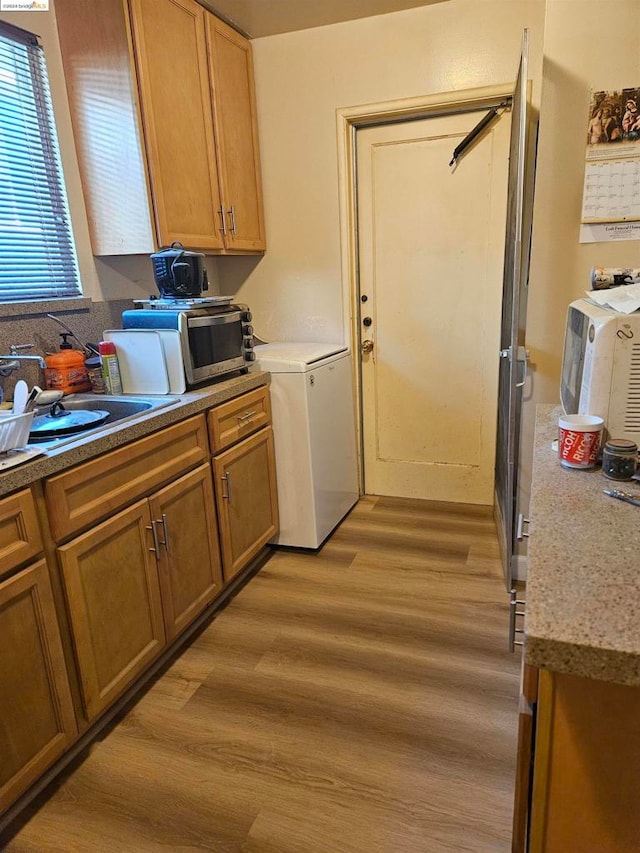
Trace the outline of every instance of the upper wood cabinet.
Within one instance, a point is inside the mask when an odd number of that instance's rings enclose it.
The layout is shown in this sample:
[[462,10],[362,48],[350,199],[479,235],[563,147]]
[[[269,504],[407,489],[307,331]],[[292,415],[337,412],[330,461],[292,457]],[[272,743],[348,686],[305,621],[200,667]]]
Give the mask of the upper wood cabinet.
[[266,249],[261,188],[261,176],[257,129],[252,55],[249,41],[214,16],[207,13],[206,19],[215,121],[215,133],[221,196],[224,215],[224,244],[230,249],[250,251],[257,251]]
[[207,58],[204,9],[192,0],[130,0],[134,50],[139,84],[141,109],[158,237],[163,245],[175,240],[204,249],[222,249],[223,242],[218,220],[220,207]]
[[250,43],[192,0],[57,0],[55,10],[93,250],[96,255],[145,254],[179,239],[185,246],[214,254],[262,252],[265,247]]

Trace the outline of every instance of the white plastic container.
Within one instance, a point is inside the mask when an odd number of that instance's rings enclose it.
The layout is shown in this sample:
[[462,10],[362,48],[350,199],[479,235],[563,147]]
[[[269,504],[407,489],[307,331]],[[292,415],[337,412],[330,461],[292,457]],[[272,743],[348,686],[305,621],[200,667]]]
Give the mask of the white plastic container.
[[561,465],[566,468],[577,468],[582,469],[594,467],[599,457],[604,422],[601,417],[587,414],[562,415],[558,422],[559,429],[558,450]]
[[0,454],[16,448],[21,448],[27,445],[31,426],[34,415],[33,411],[17,415],[0,413]]

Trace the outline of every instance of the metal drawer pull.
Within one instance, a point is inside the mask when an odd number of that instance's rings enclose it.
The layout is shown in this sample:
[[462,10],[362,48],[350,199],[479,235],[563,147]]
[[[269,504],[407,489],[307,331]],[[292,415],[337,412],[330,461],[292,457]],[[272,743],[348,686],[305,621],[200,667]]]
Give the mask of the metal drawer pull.
[[254,411],[250,411],[243,414],[244,415],[237,416],[238,421],[240,422],[244,422],[252,418],[258,414],[258,413],[255,409]]
[[222,498],[227,500],[230,504],[231,498],[231,485],[230,472],[226,471],[224,476],[221,477],[222,484],[226,483],[226,494],[224,491],[224,485],[223,487]]
[[[516,635],[525,635],[525,629],[517,627],[517,618],[525,616],[526,601],[517,599],[517,591],[513,588],[510,592],[510,607],[509,630],[509,651],[514,652],[516,646],[524,646],[524,640],[516,640]],[[522,606],[523,610],[518,610],[518,606]]]
[[524,532],[523,527],[524,523],[529,524],[530,520],[526,517],[525,519],[521,512],[518,516],[517,529],[516,534],[516,538],[519,542],[524,538],[529,538],[530,534]]
[[157,532],[155,527],[156,521],[152,520],[150,525],[146,525],[146,529],[152,532],[153,541],[155,547],[149,549],[149,551],[157,554],[159,550],[159,545],[157,536]]
[[220,222],[221,224],[219,229],[224,236],[227,232],[226,226],[225,217],[224,205],[220,205],[218,209],[218,213],[220,217]]
[[156,522],[162,524],[164,536],[164,541],[160,543],[165,547],[167,554],[169,551],[169,541],[167,523],[166,516],[163,512],[161,521]]

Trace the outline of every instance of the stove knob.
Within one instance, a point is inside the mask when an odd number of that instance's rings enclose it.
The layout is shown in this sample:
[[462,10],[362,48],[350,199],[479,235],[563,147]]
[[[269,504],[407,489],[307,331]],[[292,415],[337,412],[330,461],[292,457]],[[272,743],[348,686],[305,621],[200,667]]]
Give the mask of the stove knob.
[[245,354],[245,360],[248,361],[254,361],[256,360],[256,356],[254,352],[252,351],[247,351]]
[[253,348],[254,346],[254,342],[253,337],[245,337],[243,340],[245,348]]
[[250,311],[243,311],[241,315],[241,319],[246,322],[250,322],[252,319],[252,315]]
[[252,336],[254,331],[252,326],[250,325],[243,325],[243,334],[248,336]]

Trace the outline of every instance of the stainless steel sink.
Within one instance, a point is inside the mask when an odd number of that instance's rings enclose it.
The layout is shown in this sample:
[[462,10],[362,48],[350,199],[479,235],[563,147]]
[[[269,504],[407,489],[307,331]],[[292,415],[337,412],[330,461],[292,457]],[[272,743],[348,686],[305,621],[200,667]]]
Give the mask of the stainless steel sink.
[[[154,410],[166,407],[178,401],[180,397],[170,396],[118,396],[83,394],[75,394],[63,398],[61,402],[67,411],[88,410],[92,411],[99,410],[110,412],[106,421],[98,426],[72,434],[33,443],[36,447],[57,447],[80,440],[89,435],[94,436],[109,429],[115,424],[121,424],[135,420],[141,415]],[[49,411],[50,406],[36,409],[36,415],[45,414]],[[30,442],[34,440],[30,436]]]

